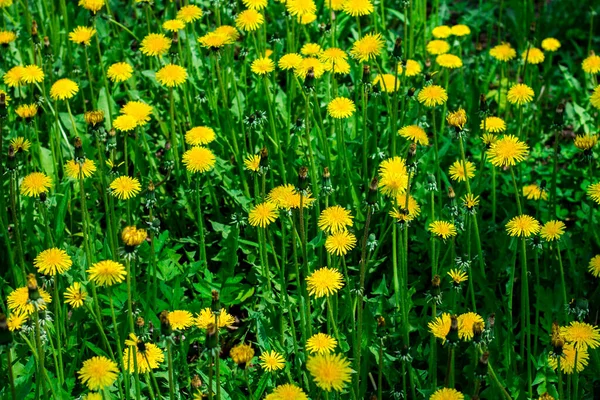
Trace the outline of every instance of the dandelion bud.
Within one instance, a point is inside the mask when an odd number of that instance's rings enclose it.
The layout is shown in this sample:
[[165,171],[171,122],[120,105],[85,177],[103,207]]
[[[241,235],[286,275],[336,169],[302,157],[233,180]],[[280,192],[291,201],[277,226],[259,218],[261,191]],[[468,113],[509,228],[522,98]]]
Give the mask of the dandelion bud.
[[9,345],[12,341],[12,335],[9,329],[7,319],[5,314],[1,313],[0,314],[0,349],[2,346]]
[[488,367],[489,351],[488,353],[487,351],[483,353],[478,362],[475,373],[479,378],[483,378],[487,375]]
[[310,67],[307,73],[305,78],[304,85],[305,89],[310,90],[312,90],[314,86],[315,75],[313,67]]
[[495,313],[491,313],[493,314],[490,314],[487,320],[487,325],[490,330],[491,330],[494,328],[495,322]]
[[43,39],[43,44],[44,56],[47,58],[51,58],[52,54],[52,50],[50,44],[48,36],[45,36]]
[[454,346],[458,344],[459,343],[458,326],[458,320],[456,315],[452,315],[451,318],[451,323],[449,332],[446,338],[449,344],[449,345]]
[[393,52],[393,57],[399,60],[402,58],[402,40],[401,38],[397,38],[395,41]]
[[36,21],[32,21],[32,28],[31,30],[32,40],[35,46],[36,45],[40,43],[40,42],[38,34],[38,25]]
[[536,29],[536,23],[537,22],[533,21],[530,26],[530,31],[533,35],[535,33]]
[[407,95],[409,98],[413,97],[416,91],[416,88],[414,87],[412,87],[408,90]]
[[367,197],[367,204],[371,206],[374,206],[377,202],[378,184],[379,182],[377,177],[374,177],[371,181],[369,187]]
[[465,110],[463,108],[459,108],[459,109],[453,112],[448,113],[446,120],[449,125],[460,129],[458,130],[462,130],[467,121],[467,118]]
[[326,195],[330,194],[333,190],[329,168],[325,167],[323,171],[322,178],[322,190],[324,193]]
[[563,103],[559,103],[555,111],[554,119],[553,122],[555,126],[559,127],[564,125],[564,114],[565,106]]
[[251,345],[243,343],[233,347],[230,351],[230,356],[232,359],[240,368],[245,369],[247,365],[252,359],[254,355],[254,351],[251,346]]
[[169,316],[169,312],[165,310],[160,313],[159,317],[161,328],[161,334],[164,336],[170,336],[172,333],[172,329],[168,316]]
[[308,168],[304,166],[303,166],[299,168],[298,179],[297,189],[300,191],[305,191],[308,187],[309,182],[308,181]]
[[259,164],[261,168],[268,168],[268,149],[265,147],[263,147],[260,151],[260,162]]
[[44,204],[47,199],[47,192],[41,192],[39,197],[39,201]]
[[479,111],[482,113],[487,113],[488,109],[488,107],[486,99],[484,94],[481,94],[480,96],[479,107]]
[[219,293],[217,290],[212,290],[211,295],[212,298],[211,309],[212,312],[217,315],[220,314],[221,306],[220,298]]
[[474,335],[473,340],[476,343],[480,343],[482,339],[482,337],[484,330],[484,326],[483,322],[478,321],[473,323],[473,331]]
[[27,284],[29,300],[33,302],[37,302],[41,298],[38,287],[37,280],[34,274],[30,273],[27,277]]
[[192,377],[191,382],[192,387],[196,389],[200,388],[202,386],[202,382],[199,376],[197,374]]
[[178,32],[176,30],[174,33],[173,31],[172,44],[173,46],[177,46],[179,40],[178,36]]
[[7,117],[8,113],[7,113],[6,94],[4,93],[0,93],[0,119],[3,119]]
[[369,66],[365,64],[363,67],[362,82],[364,84],[369,84],[370,82],[370,68]]
[[8,153],[8,157],[6,165],[7,170],[11,171],[15,171],[17,168],[16,156],[16,152],[14,147],[13,145],[9,145],[7,155]]
[[80,162],[80,163],[85,161],[85,156],[83,151],[82,142],[80,137],[75,137],[74,142],[75,153],[74,156],[76,162]]
[[451,185],[448,189],[448,196],[450,200],[453,200],[455,197],[456,196],[454,190],[452,186]]
[[386,324],[386,321],[384,317],[380,315],[380,316],[377,317],[377,324],[378,328],[384,328]]
[[138,246],[146,240],[147,234],[146,230],[142,229],[138,229],[134,226],[127,226],[122,230],[121,238],[125,245],[127,251],[127,247],[134,247]]
[[100,125],[104,120],[104,112],[100,110],[97,110],[93,111],[89,111],[84,114],[84,119],[87,125],[88,125],[94,130],[100,127]]
[[[429,72],[425,74],[425,81],[430,81],[432,78],[431,72],[430,74]],[[430,64],[430,62],[428,59],[427,62],[428,63]]]

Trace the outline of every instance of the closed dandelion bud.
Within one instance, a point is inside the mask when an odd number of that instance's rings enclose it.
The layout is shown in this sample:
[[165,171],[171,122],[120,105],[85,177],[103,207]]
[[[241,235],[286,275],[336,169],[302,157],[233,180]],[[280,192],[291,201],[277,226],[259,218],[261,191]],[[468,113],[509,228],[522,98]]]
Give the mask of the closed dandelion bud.
[[30,274],[27,276],[27,280],[28,296],[30,301],[35,302],[36,302],[41,299],[37,282],[37,280],[34,274]]
[[142,229],[138,229],[134,226],[127,226],[122,230],[121,238],[126,247],[134,247],[138,246],[146,240],[147,234],[146,230]]
[[0,349],[2,346],[9,345],[12,341],[12,335],[8,326],[6,315],[2,313],[0,313]]
[[455,194],[454,190],[452,186],[451,185],[448,189],[448,196],[450,200],[454,200],[456,195]]
[[414,87],[412,87],[408,90],[407,95],[409,98],[413,97],[416,91],[416,88]]
[[16,154],[15,149],[13,145],[9,145],[7,154],[8,156],[6,166],[7,170],[11,171],[15,171],[17,169]]
[[493,330],[495,323],[495,313],[491,313],[493,314],[490,314],[487,320],[487,325],[489,330]]
[[193,376],[191,380],[191,386],[196,389],[200,388],[202,386],[202,382],[199,376],[197,374]]
[[81,163],[85,161],[85,156],[83,151],[82,142],[79,136],[74,139],[74,146],[75,150],[74,154],[74,158],[76,162]]
[[378,328],[384,328],[386,325],[386,321],[384,317],[380,315],[380,316],[377,317],[377,324]]
[[322,178],[322,190],[324,193],[326,195],[330,194],[333,190],[329,168],[325,167],[323,171]]
[[265,147],[263,147],[260,151],[260,164],[259,162],[260,167],[264,169],[268,168],[268,149]]
[[451,318],[451,322],[450,329],[446,338],[449,344],[449,345],[454,346],[458,344],[459,342],[458,320],[456,315],[452,315]]
[[39,201],[44,204],[47,199],[47,192],[41,192],[39,197]]
[[88,125],[94,130],[100,127],[100,126],[104,120],[104,112],[100,110],[97,110],[93,111],[89,111],[84,114],[84,119],[87,125]]
[[7,114],[6,95],[5,93],[0,93],[0,119],[2,119],[6,118]]
[[474,322],[473,327],[473,332],[474,334],[473,339],[474,343],[480,343],[482,339],[484,330],[484,326],[483,322]]
[[484,94],[482,94],[480,95],[479,104],[479,109],[480,113],[487,113],[488,109],[488,107],[486,99]]
[[489,351],[488,353],[487,351],[483,353],[478,362],[475,373],[479,378],[484,378],[487,374],[488,369]]
[[435,176],[429,172],[428,177],[427,189],[431,191],[437,191],[437,184]]
[[233,347],[230,351],[230,356],[233,360],[240,368],[245,369],[247,365],[252,359],[254,356],[254,351],[251,346],[251,345],[243,343]]
[[370,183],[368,192],[367,197],[367,204],[371,206],[374,206],[377,202],[378,184],[379,182],[377,177],[374,177],[371,181]]
[[536,29],[536,23],[535,21],[531,23],[530,27],[530,31],[533,35],[535,33]]
[[45,36],[43,40],[44,41],[43,48],[44,52],[44,56],[47,58],[51,58],[52,54],[52,50],[50,44],[48,36]]
[[172,329],[168,316],[169,316],[169,312],[165,310],[160,313],[159,317],[161,329],[161,334],[164,336],[170,336],[172,333]]
[[217,332],[216,325],[212,322],[208,324],[206,331],[206,340],[205,344],[208,350],[212,350],[217,348],[218,346],[218,339],[216,333]]
[[146,200],[145,205],[148,209],[153,207],[156,203],[156,197],[155,186],[152,181],[150,181],[147,188],[146,195]]
[[399,60],[402,58],[402,40],[401,38],[397,38],[395,41],[393,52],[393,57]]
[[370,82],[370,68],[368,65],[364,65],[363,67],[362,82],[364,85],[368,85]]
[[138,328],[143,328],[145,324],[145,320],[141,317],[137,317],[135,323]]
[[35,46],[36,45],[40,43],[40,42],[38,34],[38,26],[36,21],[33,21],[32,24],[32,28],[31,32],[32,36],[32,40]]
[[211,305],[211,309],[214,314],[220,314],[221,306],[220,298],[219,293],[216,289],[211,292],[212,301]]
[[309,182],[308,181],[308,168],[304,166],[303,166],[299,168],[298,179],[297,189],[300,191],[305,191],[308,187]]
[[556,108],[553,122],[556,127],[560,127],[564,125],[564,113],[565,105],[561,102]]
[[[425,74],[425,81],[427,82],[431,80],[432,78],[431,72],[430,74],[429,72]],[[426,67],[430,66],[430,62],[429,58],[426,63]],[[427,65],[428,63],[429,65]]]
[[315,75],[313,67],[310,67],[307,73],[305,78],[304,85],[305,89],[310,90],[312,90],[314,86]]

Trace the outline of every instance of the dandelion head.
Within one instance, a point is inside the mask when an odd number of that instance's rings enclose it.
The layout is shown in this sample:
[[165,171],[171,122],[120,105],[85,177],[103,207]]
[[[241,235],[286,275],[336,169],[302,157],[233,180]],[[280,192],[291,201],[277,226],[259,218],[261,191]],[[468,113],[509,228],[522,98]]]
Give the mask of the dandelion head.
[[382,193],[387,196],[394,197],[405,192],[408,184],[408,171],[404,159],[396,156],[382,161],[379,167],[379,179],[378,186]]
[[237,28],[241,30],[251,32],[256,30],[264,23],[264,18],[262,14],[255,10],[251,9],[247,9],[238,14],[235,21]]
[[532,88],[525,84],[514,84],[509,90],[507,94],[507,100],[512,104],[520,106],[524,104],[530,103],[533,99],[535,93]]
[[144,55],[149,56],[161,56],[165,55],[171,46],[172,40],[166,37],[164,34],[151,33],[143,38],[140,46],[140,50]]
[[596,277],[600,277],[600,255],[595,255],[590,261],[588,267],[588,269],[591,274]]
[[234,362],[240,366],[240,367],[245,368],[250,361],[251,361],[254,356],[254,350],[250,344],[241,343],[241,344],[234,346],[230,351],[230,356]]
[[398,132],[399,135],[415,143],[425,146],[429,146],[429,140],[425,130],[420,127],[416,125],[410,125],[401,128]]
[[198,126],[192,128],[186,132],[185,137],[186,143],[192,146],[196,146],[205,145],[210,143],[214,141],[216,137],[215,132],[212,128],[204,126]]
[[532,64],[538,64],[543,62],[545,58],[543,51],[538,48],[534,47],[532,47],[522,52],[521,56],[525,63]]
[[499,61],[504,62],[510,61],[516,57],[516,50],[508,43],[502,43],[497,45],[490,49],[489,54],[494,58]]
[[539,232],[541,228],[540,223],[534,218],[528,215],[523,214],[512,218],[506,225],[507,232],[510,236],[523,237],[529,237]]
[[432,33],[433,37],[437,39],[443,39],[447,38],[452,35],[452,30],[449,26],[445,25],[441,25],[434,28],[433,27]]
[[353,371],[350,367],[350,363],[344,355],[326,353],[328,354],[320,354],[309,356],[306,366],[316,385],[320,388],[327,391],[335,390],[336,391],[342,391],[347,383],[351,381],[351,375]]
[[213,169],[216,161],[216,158],[213,152],[209,149],[205,147],[199,146],[195,146],[185,152],[182,159],[184,164],[189,172],[196,173],[196,172],[203,173],[207,172]]
[[342,10],[347,14],[354,17],[358,17],[371,14],[374,10],[374,7],[370,0],[346,0],[342,5]]
[[40,273],[47,275],[53,276],[58,274],[62,274],[68,270],[69,270],[72,265],[72,260],[65,250],[54,248],[50,248],[39,253],[34,260],[34,265]]
[[445,89],[438,85],[431,85],[423,88],[420,91],[417,98],[420,103],[427,107],[433,107],[444,104],[448,99],[447,93]]
[[485,132],[498,133],[504,132],[506,130],[506,126],[505,121],[501,118],[494,116],[490,116],[482,120],[480,124],[480,129],[484,130]]
[[570,343],[566,343],[563,348],[563,353],[560,355],[549,355],[548,360],[549,366],[555,371],[558,367],[558,357],[560,357],[560,367],[562,372],[566,374],[572,374],[576,370],[579,372],[583,371],[588,364],[589,358],[589,354],[586,348],[576,349],[574,345]]
[[50,97],[54,100],[66,100],[71,98],[76,95],[79,90],[79,86],[73,81],[67,78],[63,78],[55,82],[52,86],[50,90]]
[[326,240],[325,245],[327,252],[334,255],[343,256],[347,254],[351,250],[355,247],[356,243],[356,239],[355,235],[347,231],[339,231],[328,236]]
[[589,150],[593,148],[598,142],[599,135],[592,134],[586,133],[588,134],[578,135],[574,138],[574,143],[577,148],[581,150]]
[[377,33],[375,34],[370,33],[365,35],[360,39],[354,42],[352,48],[350,52],[351,57],[361,62],[368,61],[377,57],[381,54],[384,44],[384,40],[381,35]]
[[337,293],[339,289],[343,286],[343,276],[338,270],[334,268],[323,267],[316,270],[309,275],[306,279],[308,294],[317,298],[328,296]]
[[354,102],[352,100],[345,97],[338,97],[330,101],[330,102],[327,106],[328,115],[332,117],[332,118],[341,119],[347,118],[353,115],[356,109]]
[[434,392],[429,398],[429,400],[464,400],[464,395],[460,392],[455,389],[451,388],[443,388]]
[[177,330],[181,331],[186,329],[194,325],[194,318],[191,312],[184,310],[176,310],[168,313],[167,317],[170,325],[173,330]]
[[79,282],[73,282],[66,290],[64,294],[65,304],[67,304],[74,308],[78,308],[82,306],[87,297],[87,293]]
[[456,181],[463,182],[474,177],[475,175],[475,166],[472,162],[468,161],[464,162],[461,160],[457,160],[449,167],[449,172],[451,179]]
[[283,70],[292,70],[298,67],[302,62],[303,58],[300,54],[296,53],[289,53],[284,55],[279,59],[278,63],[278,67]]
[[107,70],[107,77],[113,82],[121,82],[125,81],[130,78],[133,74],[133,67],[129,64],[125,62],[118,62],[112,64]]
[[458,24],[451,27],[451,31],[453,36],[459,37],[466,36],[471,34],[471,32],[470,28],[466,25],[462,24]]
[[119,371],[116,363],[108,358],[101,356],[96,356],[83,362],[83,366],[78,372],[81,381],[91,390],[102,390],[113,384],[117,379]]
[[178,86],[182,84],[186,81],[188,76],[187,71],[184,67],[178,65],[172,64],[168,64],[156,72],[156,80],[162,85],[168,87],[174,87]]
[[441,220],[432,222],[427,229],[434,235],[442,238],[445,240],[448,238],[453,237],[457,235],[457,231],[455,226],[453,223],[446,221]]
[[447,53],[445,54],[441,54],[436,57],[436,63],[440,66],[444,68],[450,69],[454,69],[462,67],[463,63],[460,57],[452,54]]
[[544,240],[549,241],[554,241],[559,239],[564,234],[565,230],[565,224],[561,221],[556,220],[552,220],[547,222],[542,226],[540,231],[540,235]]
[[600,56],[597,55],[593,53],[592,54],[582,61],[582,68],[585,73],[590,74],[598,74],[600,71]]
[[507,135],[491,144],[490,148],[487,151],[488,158],[493,165],[498,167],[513,166],[524,160],[529,153],[529,149],[526,143],[521,141],[516,137],[511,135]]
[[335,349],[338,343],[336,339],[329,335],[324,333],[317,333],[310,337],[307,341],[306,345],[306,349],[312,354],[325,354],[332,353]]
[[275,203],[267,201],[267,202],[260,203],[253,207],[250,211],[248,216],[248,220],[251,226],[260,226],[261,228],[265,228],[273,222],[275,221],[278,215],[277,211],[277,207]]
[[252,62],[251,67],[252,72],[258,75],[264,75],[274,71],[275,67],[274,61],[267,57],[263,57],[257,59]]
[[182,7],[177,13],[177,19],[181,20],[186,23],[194,22],[199,19],[203,16],[203,12],[198,6],[194,5],[187,5]]
[[120,176],[111,182],[110,187],[112,195],[122,200],[126,200],[134,197],[141,192],[141,185],[138,179],[127,176]]
[[263,352],[259,358],[261,367],[266,370],[271,372],[283,369],[285,366],[285,360],[282,355],[276,352],[271,350],[272,351],[267,351]]
[[165,21],[162,25],[163,29],[170,32],[177,32],[184,29],[185,27],[185,22],[179,19],[172,19]]
[[426,48],[427,52],[432,55],[439,55],[447,53],[450,49],[450,46],[448,42],[444,40],[432,40],[427,44]]
[[34,172],[25,176],[22,181],[20,187],[20,193],[28,197],[38,197],[42,193],[47,193],[50,188],[52,184],[51,179],[45,174],[41,172]]
[[553,38],[547,38],[541,41],[541,47],[546,51],[550,52],[554,52],[558,50],[561,46],[561,44],[557,39]]
[[92,27],[88,27],[78,26],[69,34],[69,39],[73,42],[77,44],[88,46],[90,45],[92,37],[96,34],[96,30]]
[[110,260],[105,260],[93,264],[87,271],[89,279],[99,286],[111,286],[115,284],[120,283],[125,279],[126,273],[125,267],[121,263]]

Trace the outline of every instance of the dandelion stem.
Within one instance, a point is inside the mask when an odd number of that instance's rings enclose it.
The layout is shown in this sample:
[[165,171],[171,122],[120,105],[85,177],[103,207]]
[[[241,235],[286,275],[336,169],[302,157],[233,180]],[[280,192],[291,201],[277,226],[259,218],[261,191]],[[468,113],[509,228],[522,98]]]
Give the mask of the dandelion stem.
[[11,396],[13,400],[17,400],[15,388],[14,377],[12,363],[12,358],[11,356],[12,350],[10,347],[6,349],[7,365],[9,379],[10,385]]
[[61,314],[59,314],[60,303],[60,299],[58,291],[59,278],[59,274],[55,274],[54,291],[54,304],[55,316],[56,320],[54,324],[55,328],[55,332],[57,343],[58,367],[58,377],[57,375],[59,385],[62,387],[64,380],[64,373],[62,351],[63,350],[61,336],[60,328],[61,324],[60,320]]
[[174,382],[173,367],[172,344],[171,338],[167,337],[166,340],[167,349],[168,365],[169,390],[169,396],[170,400],[175,400],[174,389]]
[[361,366],[360,361],[361,357],[362,343],[363,313],[363,309],[366,271],[367,267],[367,259],[366,248],[370,223],[372,214],[372,207],[368,207],[363,236],[361,246],[360,275],[358,299],[358,308],[356,328],[355,356],[356,360],[355,369],[357,371],[356,384],[356,393],[360,398],[360,376]]
[[195,192],[196,196],[197,214],[198,221],[199,239],[199,257],[203,268],[207,268],[206,249],[205,244],[204,229],[204,225],[202,207],[200,192],[200,176],[196,180],[196,188]]

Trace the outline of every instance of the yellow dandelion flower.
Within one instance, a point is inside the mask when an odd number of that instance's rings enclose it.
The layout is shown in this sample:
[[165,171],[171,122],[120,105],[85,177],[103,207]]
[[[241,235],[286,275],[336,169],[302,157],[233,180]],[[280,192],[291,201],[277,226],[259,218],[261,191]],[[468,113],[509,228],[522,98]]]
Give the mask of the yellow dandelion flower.
[[464,395],[460,392],[455,389],[451,388],[443,388],[434,392],[429,398],[429,400],[464,400]]
[[285,361],[282,355],[272,350],[270,351],[263,352],[259,358],[261,367],[266,370],[271,372],[285,368]]
[[427,44],[426,48],[427,52],[432,55],[439,55],[447,53],[450,49],[450,46],[448,42],[444,40],[432,40]]
[[50,178],[45,174],[41,172],[33,172],[23,178],[20,187],[20,193],[28,197],[38,197],[42,193],[46,193],[50,188],[52,183]]
[[87,297],[87,292],[84,290],[79,282],[75,282],[67,288],[64,294],[65,304],[67,304],[74,308],[78,308],[82,306]]
[[248,155],[244,161],[245,168],[250,171],[254,172],[258,172],[260,170],[260,166],[261,158],[259,155]]
[[328,253],[333,255],[344,256],[351,250],[355,247],[356,243],[356,239],[355,235],[347,231],[340,231],[328,236],[325,243],[325,246]]
[[449,26],[443,25],[435,27],[432,31],[432,35],[437,39],[443,39],[447,38],[452,35],[452,30]]
[[585,73],[590,74],[598,74],[600,71],[600,56],[596,55],[592,52],[587,58],[583,60],[582,64],[582,68]]
[[235,42],[239,37],[240,35],[238,31],[235,27],[228,25],[223,25],[217,28],[216,28],[214,32],[218,34],[223,35],[227,37],[231,43]]
[[168,313],[168,320],[170,325],[172,329],[177,330],[184,330],[194,325],[194,318],[191,312],[184,310],[176,310]]
[[444,68],[453,69],[458,68],[463,66],[463,63],[459,56],[447,53],[445,54],[441,54],[436,57],[436,63],[442,67]]
[[345,13],[350,15],[354,17],[358,17],[371,14],[374,10],[374,7],[370,0],[347,0],[342,4],[342,9]]
[[121,108],[120,112],[124,115],[132,117],[136,122],[136,126],[142,126],[149,122],[152,114],[153,110],[152,106],[140,101],[129,101]]
[[347,383],[351,381],[351,375],[353,371],[350,367],[350,362],[343,355],[337,354],[318,354],[309,357],[306,365],[307,369],[312,376],[315,383],[318,387],[329,392],[330,390],[342,391]]
[[577,135],[574,140],[574,143],[577,148],[581,150],[589,150],[593,148],[598,142],[599,135],[592,135],[588,133],[581,135]]
[[133,67],[129,64],[125,62],[118,62],[111,65],[107,70],[107,77],[113,82],[121,82],[125,81],[130,78],[133,74]]
[[511,135],[506,135],[491,145],[487,152],[488,158],[493,165],[498,167],[513,166],[517,163],[523,161],[529,153],[529,149],[527,145],[516,137]]
[[241,11],[236,18],[235,22],[238,29],[249,32],[257,30],[264,22],[264,18],[262,14],[257,11],[252,9]]
[[480,324],[484,324],[484,319],[478,314],[471,312],[470,312],[459,315],[457,318],[458,324],[458,334],[460,339],[467,341],[471,340],[474,337],[473,326],[475,323]]
[[594,108],[600,109],[600,85],[598,85],[594,90],[591,96],[590,97],[590,102]]
[[187,131],[185,135],[185,139],[186,143],[192,146],[206,145],[214,141],[216,137],[214,130],[212,128],[204,126],[197,126],[199,127],[194,127]]
[[588,267],[589,267],[589,271],[592,275],[596,277],[600,277],[600,255],[595,255],[590,261]]
[[378,186],[383,194],[387,196],[394,197],[405,192],[408,184],[408,171],[406,167],[405,160],[398,156],[384,160],[380,165],[379,170],[379,181]]
[[203,173],[207,172],[213,169],[215,164],[216,160],[214,153],[209,149],[205,147],[199,146],[194,146],[183,154],[182,160],[188,171],[194,173],[198,172]]
[[469,193],[464,196],[463,195],[462,201],[463,199],[463,204],[467,209],[471,210],[477,206],[479,205],[479,196],[473,196],[475,195]]
[[250,344],[241,343],[241,344],[234,346],[230,351],[230,356],[234,362],[240,366],[240,367],[245,368],[250,361],[251,361],[255,354],[254,350]]
[[354,42],[352,48],[350,52],[351,57],[361,62],[365,62],[380,56],[384,46],[384,40],[381,35],[377,33],[375,34],[369,33],[371,34],[367,34],[360,39]]
[[147,238],[147,231],[143,229],[139,229],[134,226],[126,226],[122,231],[121,238],[125,246],[133,247],[141,245]]
[[95,28],[91,27],[78,26],[69,34],[69,38],[73,43],[89,46],[91,42],[92,37],[96,34]]
[[156,72],[156,79],[161,85],[169,87],[173,87],[178,86],[182,84],[186,81],[188,76],[185,68],[178,65],[172,64],[168,64]]
[[[135,335],[131,334],[132,340],[125,342],[129,346],[124,350],[123,359],[123,363],[125,370],[131,373],[136,373],[136,361],[137,363],[137,371],[140,374],[144,374],[150,370],[157,369],[164,360],[164,354],[162,350],[153,343],[145,343],[138,339]],[[134,353],[134,347],[136,348]],[[134,362],[134,356],[136,359]]]
[[296,53],[290,53],[284,55],[280,58],[278,63],[278,67],[283,70],[291,70],[295,69],[301,65],[303,58],[300,54]]
[[15,66],[6,72],[3,77],[3,80],[6,85],[10,87],[18,87],[24,83],[22,77],[23,72],[24,68],[23,66]]
[[21,78],[22,82],[29,84],[36,83],[41,83],[44,79],[45,75],[43,71],[39,66],[35,65],[26,65],[21,71]]
[[553,38],[547,38],[543,40],[542,39],[541,46],[545,51],[554,52],[558,50],[561,46],[561,44],[557,39]]
[[[275,204],[277,208],[282,208],[287,210],[292,209],[300,208],[300,194],[293,185],[289,184],[278,186],[272,189],[267,196],[267,201]],[[302,195],[302,204],[303,208],[309,207],[314,203],[315,199],[311,197],[310,193]]]
[[441,316],[437,317],[432,321],[428,322],[428,327],[431,333],[436,337],[443,340],[442,341],[444,344],[451,327],[451,316],[447,313],[443,313]]
[[[390,211],[389,215],[399,221],[410,221],[417,217],[420,213],[421,209],[414,197],[406,193],[396,195],[396,203],[399,207],[395,207]],[[408,201],[406,200],[408,195]]]
[[10,143],[13,147],[15,151],[16,152],[23,151],[27,151],[31,148],[31,144],[29,140],[24,138],[25,137],[17,137],[12,139],[11,139]]
[[440,86],[436,85],[431,85],[423,88],[420,91],[417,98],[419,102],[427,107],[433,107],[444,104],[448,98],[446,90]]
[[162,28],[170,32],[177,32],[184,29],[185,27],[185,22],[179,19],[171,19],[173,20],[169,20],[165,21],[162,25]]
[[110,185],[111,194],[116,197],[122,200],[126,200],[134,197],[141,192],[141,186],[139,180],[136,178],[132,178],[128,176],[121,176],[114,179]]
[[506,126],[505,121],[501,118],[494,116],[490,116],[482,120],[480,124],[480,128],[486,132],[497,133],[503,132],[506,130]]
[[[208,307],[200,311],[197,317],[196,315],[195,323],[198,328],[206,330],[211,324],[215,324],[216,318],[210,307]],[[220,309],[218,320],[218,327],[221,328],[227,327],[233,325],[236,319],[231,315],[223,308]]]
[[534,218],[528,215],[523,214],[512,218],[506,225],[507,232],[510,236],[527,237],[536,234],[540,231],[541,227],[539,222]]
[[318,59],[313,57],[309,57],[307,58],[303,58],[299,65],[295,68],[294,72],[296,76],[300,78],[305,79],[309,71],[312,69],[315,78],[320,78],[325,72],[326,68],[325,64]]
[[511,104],[515,104],[520,106],[524,104],[530,103],[533,99],[535,93],[532,88],[524,84],[514,84],[509,90],[507,94],[507,99]]
[[163,34],[151,33],[144,37],[142,41],[140,46],[140,50],[144,55],[149,56],[161,56],[165,55],[168,51],[171,45],[172,41]]
[[475,175],[475,166],[472,162],[468,161],[464,162],[461,160],[457,160],[449,167],[449,172],[451,179],[456,181],[463,182],[474,177]]
[[50,97],[54,100],[64,100],[69,99],[75,96],[79,90],[79,86],[73,81],[67,78],[63,78],[55,82],[52,86],[50,90]]
[[16,330],[20,330],[25,322],[27,321],[29,315],[17,313],[12,313],[7,319],[7,321],[6,321],[8,329],[12,332]]
[[463,108],[459,108],[459,109],[453,112],[449,112],[446,118],[447,123],[451,126],[463,129],[463,128],[467,121],[467,118],[465,110]]
[[389,74],[378,74],[373,81],[373,85],[379,85],[380,89],[384,92],[388,93],[392,93],[396,91],[400,84],[400,78],[397,79],[395,75]]
[[343,276],[338,270],[334,268],[323,267],[316,270],[309,275],[306,279],[308,294],[317,298],[327,296],[334,294],[343,286]]
[[[29,296],[29,288],[26,286],[14,290],[7,296],[7,305],[9,310],[17,314],[30,315],[34,312],[36,307],[30,299]],[[50,295],[43,289],[38,289],[41,301],[36,302],[38,310],[46,310],[46,305],[50,303],[52,299]]]
[[[421,65],[417,61],[409,59],[406,62],[405,69],[406,67],[405,73],[404,73],[406,77],[412,77],[417,75],[421,73],[422,69]],[[397,70],[399,75],[402,75],[404,69],[400,62],[398,65]]]
[[559,239],[564,234],[565,230],[565,225],[562,221],[552,220],[545,223],[542,227],[540,231],[540,236],[547,241],[554,241]]
[[420,127],[416,125],[411,125],[401,128],[398,132],[399,135],[407,139],[424,146],[429,146],[429,140],[427,135],[425,131]]
[[498,138],[497,136],[492,133],[484,133],[481,137],[482,140],[485,145],[488,146],[488,147],[497,142]]
[[78,372],[81,381],[91,390],[102,390],[112,385],[117,379],[119,372],[117,365],[114,361],[102,356],[96,356],[83,362],[83,366]]
[[94,14],[96,14],[105,4],[105,0],[79,0],[79,5],[85,9],[86,9]]
[[8,46],[8,44],[16,40],[16,35],[13,31],[0,30],[0,45],[4,46]]
[[302,55],[310,57],[319,57],[323,51],[322,47],[319,44],[315,43],[307,43],[301,48],[300,52]]
[[490,49],[489,54],[497,60],[502,62],[506,62],[511,60],[516,57],[516,50],[508,43],[502,43],[497,45]]
[[453,35],[459,37],[466,36],[472,34],[470,29],[467,25],[459,24],[451,27],[452,36]]
[[310,337],[307,341],[306,345],[306,349],[312,354],[328,354],[333,352],[338,344],[336,339],[329,335],[324,333],[317,333]]
[[350,99],[343,97],[337,97],[330,102],[327,106],[328,115],[333,118],[340,119],[348,118],[353,115],[356,109],[354,102]]
[[316,14],[304,14],[302,15],[297,17],[298,22],[303,25],[307,25],[315,21],[317,18]]
[[287,0],[285,3],[287,11],[291,15],[295,17],[300,17],[307,14],[316,14],[316,9],[317,11],[316,5],[313,0]]
[[84,119],[86,123],[87,124],[93,126],[91,127],[96,127],[96,126],[104,121],[104,112],[101,110],[91,110],[93,111],[88,111],[84,113]]
[[121,263],[110,260],[105,260],[93,264],[86,272],[88,273],[89,279],[99,286],[111,286],[124,281],[126,274],[126,269]]
[[[345,0],[327,0],[324,5],[326,6],[324,7],[330,8],[334,11],[338,11],[342,10]],[[282,0],[284,1],[286,0]]]
[[72,265],[72,260],[65,250],[54,248],[50,248],[39,253],[36,257],[33,264],[41,274],[53,276],[58,274],[62,274],[68,270],[69,270]]
[[440,220],[441,221],[435,221],[430,224],[428,229],[431,233],[444,239],[445,240],[450,237],[453,237],[457,235],[456,228],[454,224],[449,222]]
[[448,274],[454,283],[454,284],[458,285],[468,280],[468,276],[466,272],[458,269],[452,269],[446,274]]
[[334,233],[346,230],[348,226],[352,225],[353,216],[351,215],[350,211],[338,205],[334,205],[327,208],[322,211],[318,221],[318,225],[320,229],[328,233]]
[[23,104],[17,107],[15,111],[16,114],[21,118],[26,119],[30,119],[36,116],[38,112],[38,108],[37,104],[33,103],[31,104]]
[[541,49],[534,47],[532,47],[527,50],[524,51],[521,55],[522,59],[527,63],[532,64],[538,64],[543,62],[545,58],[544,54]]
[[600,331],[598,327],[584,322],[573,321],[566,327],[561,327],[560,332],[567,342],[572,343],[577,350],[585,349],[589,348],[594,349],[600,346]]
[[182,7],[177,13],[177,19],[181,20],[186,23],[194,22],[202,17],[203,12],[198,6],[194,5],[187,5]]
[[527,185],[523,187],[522,192],[523,192],[523,196],[527,198],[529,200],[541,200],[539,199],[547,200],[548,196],[547,197],[547,192],[536,184],[535,183],[533,184]]
[[132,115],[122,114],[113,120],[113,127],[117,130],[123,132],[128,132],[134,130],[138,126],[138,122]]
[[575,360],[577,360],[577,367],[576,365],[577,372],[581,372],[588,364],[589,354],[586,348],[583,348],[578,350],[570,343],[566,343],[563,348],[563,354],[559,356],[549,355],[548,360],[549,366],[555,371],[558,367],[558,362],[557,358],[561,356],[560,363],[561,371],[566,374],[572,374],[575,369]]
[[275,67],[274,61],[267,57],[263,57],[257,59],[252,62],[251,67],[252,72],[258,75],[264,75],[274,71]]
[[90,177],[96,171],[96,167],[94,161],[86,158],[82,163],[72,160],[67,161],[64,167],[65,173],[69,178],[74,179],[79,179],[80,175],[84,178]]
[[261,228],[265,228],[273,222],[275,221],[278,215],[277,210],[277,205],[269,201],[258,204],[251,209],[249,213],[248,219],[251,226],[260,226]]
[[265,400],[308,400],[307,396],[301,388],[292,384],[284,384],[278,386],[274,389],[272,393],[265,397]]
[[227,44],[231,44],[232,43],[231,39],[227,36],[223,34],[214,32],[210,32],[205,35],[199,38],[198,37],[198,41],[203,47],[208,48],[213,50],[217,50]]

